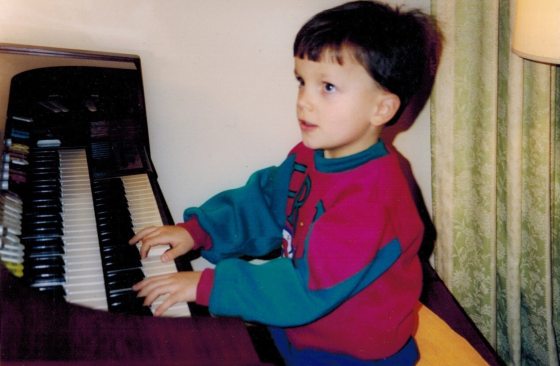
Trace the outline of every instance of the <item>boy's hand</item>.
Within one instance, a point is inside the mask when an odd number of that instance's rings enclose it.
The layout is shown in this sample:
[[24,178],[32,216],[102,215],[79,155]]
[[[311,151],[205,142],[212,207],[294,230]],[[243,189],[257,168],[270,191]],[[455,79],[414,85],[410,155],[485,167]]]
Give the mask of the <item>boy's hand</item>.
[[158,245],[170,245],[171,249],[162,254],[161,258],[162,262],[169,262],[181,255],[185,254],[193,248],[195,244],[193,238],[184,228],[172,225],[166,225],[157,227],[155,226],[143,228],[133,237],[129,240],[129,244],[135,244],[141,241],[142,243],[140,251],[141,259],[146,258],[150,249],[151,248]]
[[133,290],[139,291],[137,297],[145,297],[144,306],[150,306],[159,296],[167,294],[168,295],[164,302],[156,309],[154,315],[159,316],[165,313],[170,307],[176,303],[181,302],[195,301],[197,287],[201,276],[201,272],[178,272],[176,273],[163,275],[147,278],[133,286]]

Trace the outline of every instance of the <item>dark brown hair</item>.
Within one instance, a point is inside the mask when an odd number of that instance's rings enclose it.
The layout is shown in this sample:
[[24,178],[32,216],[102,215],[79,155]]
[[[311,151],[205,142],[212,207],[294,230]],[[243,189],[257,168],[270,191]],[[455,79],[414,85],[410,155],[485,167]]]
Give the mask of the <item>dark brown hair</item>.
[[401,107],[389,125],[397,120],[405,106],[419,89],[428,65],[428,46],[426,40],[426,28],[434,24],[430,17],[418,10],[403,11],[399,8],[394,9],[385,4],[369,1],[354,1],[320,12],[309,20],[299,31],[294,42],[293,51],[295,57],[319,61],[326,51],[332,52],[338,62],[342,64],[342,51],[349,50],[355,59],[366,69],[370,76],[384,88],[401,99]]

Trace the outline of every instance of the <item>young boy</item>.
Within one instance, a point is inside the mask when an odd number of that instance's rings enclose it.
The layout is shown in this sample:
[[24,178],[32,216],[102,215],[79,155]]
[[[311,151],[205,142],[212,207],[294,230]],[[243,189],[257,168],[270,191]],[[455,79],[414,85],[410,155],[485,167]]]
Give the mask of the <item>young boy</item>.
[[[298,82],[297,115],[303,141],[293,148],[283,164],[253,173],[246,186],[218,194],[199,207],[185,210],[184,221],[176,226],[150,227],[137,233],[129,243],[142,242],[141,254],[144,258],[153,246],[170,243],[171,249],[161,256],[164,262],[199,248],[205,258],[216,264],[215,269],[149,278],[133,286],[148,305],[165,293],[168,297],[155,314],[160,315],[176,301],[193,301],[208,306],[211,314],[237,317],[267,325],[287,364],[413,365],[419,356],[412,336],[417,320],[414,309],[422,287],[421,268],[417,254],[423,234],[423,227],[395,153],[379,139],[384,125],[394,122],[419,87],[426,64],[424,30],[429,18],[418,12],[403,12],[375,2],[356,1],[321,12],[306,23],[297,35],[294,46],[295,75]],[[261,256],[281,247],[282,255],[263,264],[253,264],[239,258],[243,256]]]

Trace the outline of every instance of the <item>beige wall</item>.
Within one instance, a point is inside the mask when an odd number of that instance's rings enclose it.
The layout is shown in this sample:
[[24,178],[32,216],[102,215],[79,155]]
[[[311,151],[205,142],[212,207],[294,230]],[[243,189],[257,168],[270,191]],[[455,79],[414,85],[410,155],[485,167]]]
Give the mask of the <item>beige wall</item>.
[[[243,184],[250,173],[261,167],[279,163],[288,151],[300,139],[295,118],[296,83],[294,79],[291,51],[292,40],[301,24],[320,9],[340,4],[340,0],[285,0],[281,1],[245,0],[236,2],[225,0],[204,1],[170,0],[1,0],[0,5],[0,42],[14,43],[137,54],[141,56],[153,159],[159,174],[159,180],[174,218],[179,221],[184,207],[199,204],[210,195],[224,189]],[[410,161],[426,202],[431,200],[430,181],[429,115],[426,109],[411,129],[397,136],[396,145]],[[429,10],[429,0],[403,0],[404,5]]]

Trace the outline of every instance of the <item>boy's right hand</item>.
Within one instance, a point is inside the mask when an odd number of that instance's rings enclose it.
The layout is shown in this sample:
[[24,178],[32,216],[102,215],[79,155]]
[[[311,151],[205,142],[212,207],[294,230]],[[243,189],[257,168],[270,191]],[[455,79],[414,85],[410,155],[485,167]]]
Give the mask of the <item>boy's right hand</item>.
[[129,244],[134,244],[141,242],[140,254],[142,259],[147,257],[150,248],[159,245],[170,245],[171,249],[162,254],[161,258],[162,262],[168,262],[173,260],[177,257],[185,254],[195,246],[194,240],[188,231],[181,227],[170,225],[165,225],[163,226],[154,226],[143,228],[133,237],[129,240]]

